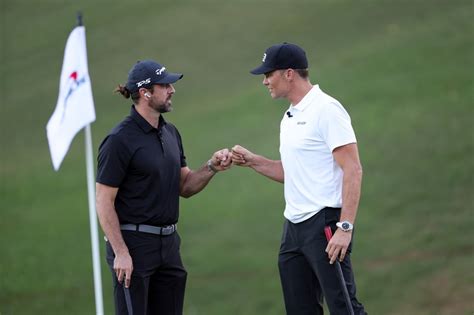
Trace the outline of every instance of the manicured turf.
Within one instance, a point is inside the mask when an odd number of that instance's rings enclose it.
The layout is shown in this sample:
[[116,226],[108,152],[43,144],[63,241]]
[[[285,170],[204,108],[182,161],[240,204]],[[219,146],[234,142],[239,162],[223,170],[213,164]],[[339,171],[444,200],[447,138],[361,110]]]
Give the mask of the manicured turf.
[[[247,72],[259,63],[265,47],[283,41],[298,43],[307,50],[312,81],[344,104],[351,115],[364,168],[364,181],[352,259],[357,276],[358,296],[371,314],[470,314],[474,313],[473,232],[473,73],[473,7],[471,1],[343,1],[208,1],[179,2],[149,1],[99,1],[64,2],[60,1],[4,0],[0,5],[1,111],[1,207],[0,314],[93,314],[94,300],[83,138],[82,131],[76,138],[59,172],[53,172],[46,140],[45,125],[54,109],[65,42],[75,22],[76,10],[83,10],[97,119],[92,128],[95,154],[104,135],[129,112],[129,102],[111,92],[117,84],[124,83],[129,68],[137,59],[152,58],[164,63],[171,71],[184,72],[184,79],[175,85],[174,111],[165,116],[181,130],[189,166],[197,169],[215,150],[240,144],[268,157],[278,158],[279,121],[288,104],[272,100],[261,83],[262,79]],[[179,228],[182,239],[182,255],[189,273],[185,307],[185,315],[272,315],[285,314],[276,263],[283,220],[283,185],[267,180],[249,169],[235,168],[216,176],[204,192],[182,202]],[[110,273],[102,259],[105,313],[113,314]]]

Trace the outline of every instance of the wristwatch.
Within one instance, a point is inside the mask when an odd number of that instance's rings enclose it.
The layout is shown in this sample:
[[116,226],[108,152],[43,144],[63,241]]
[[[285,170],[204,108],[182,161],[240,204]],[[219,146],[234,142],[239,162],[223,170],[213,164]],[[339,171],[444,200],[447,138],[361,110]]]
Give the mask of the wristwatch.
[[209,161],[208,159],[207,165],[208,171],[214,173],[214,174],[218,172],[218,170],[214,167],[212,163],[212,159],[210,159]]
[[341,221],[343,222],[338,222],[337,221],[336,226],[345,232],[349,232],[349,231],[353,230],[353,224],[352,224],[348,221]]

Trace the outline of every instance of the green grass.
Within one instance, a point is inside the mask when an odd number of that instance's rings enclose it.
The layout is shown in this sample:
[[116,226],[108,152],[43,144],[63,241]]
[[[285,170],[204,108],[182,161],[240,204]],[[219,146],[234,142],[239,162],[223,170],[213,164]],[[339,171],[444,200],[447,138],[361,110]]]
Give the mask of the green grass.
[[[279,121],[288,104],[270,99],[259,78],[247,72],[258,64],[265,47],[284,40],[301,44],[307,50],[312,81],[340,100],[350,112],[357,135],[364,172],[363,192],[358,218],[353,257],[360,299],[371,314],[473,314],[474,278],[473,214],[474,208],[473,52],[473,6],[471,1],[368,1],[253,1],[241,0],[223,3],[216,1],[84,1],[80,3],[61,1],[4,0],[0,4],[0,89],[3,99],[0,109],[1,173],[0,314],[93,314],[94,302],[83,136],[78,134],[59,172],[53,172],[46,140],[45,126],[55,106],[65,41],[75,22],[75,12],[82,9],[87,32],[89,64],[97,116],[92,128],[95,153],[102,138],[129,110],[129,103],[111,92],[118,83],[123,83],[134,60],[154,57],[173,71],[182,71],[186,77],[176,85],[174,111],[166,116],[181,131],[189,166],[197,169],[217,149],[239,144],[272,158],[278,158]],[[183,258],[189,273],[185,305],[185,315],[272,315],[285,314],[276,262],[283,219],[283,187],[247,169],[235,168],[216,177],[205,191],[188,200],[182,200],[180,224]],[[103,283],[106,314],[113,314],[110,274],[102,258]]]

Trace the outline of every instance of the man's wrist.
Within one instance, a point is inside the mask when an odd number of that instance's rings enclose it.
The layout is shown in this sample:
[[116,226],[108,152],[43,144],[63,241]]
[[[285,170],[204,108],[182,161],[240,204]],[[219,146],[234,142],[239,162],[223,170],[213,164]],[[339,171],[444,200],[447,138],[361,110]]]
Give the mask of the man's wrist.
[[339,228],[343,231],[345,232],[349,232],[353,230],[354,227],[352,223],[348,221],[340,221],[342,222],[337,222],[336,225]]
[[208,159],[207,166],[208,171],[214,173],[212,174],[216,174],[219,170],[215,168],[215,167],[212,162],[212,159],[210,159],[209,161]]

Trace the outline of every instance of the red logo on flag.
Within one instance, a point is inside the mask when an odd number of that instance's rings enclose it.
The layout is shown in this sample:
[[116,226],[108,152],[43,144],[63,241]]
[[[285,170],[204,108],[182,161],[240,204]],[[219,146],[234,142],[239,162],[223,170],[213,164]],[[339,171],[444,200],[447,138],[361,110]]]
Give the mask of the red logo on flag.
[[65,98],[63,103],[64,107],[62,118],[61,119],[61,123],[64,119],[64,117],[66,112],[67,102],[69,98],[78,88],[81,85],[85,82],[85,77],[83,77],[78,80],[78,74],[76,70],[69,75],[67,84],[69,85],[68,91]]

